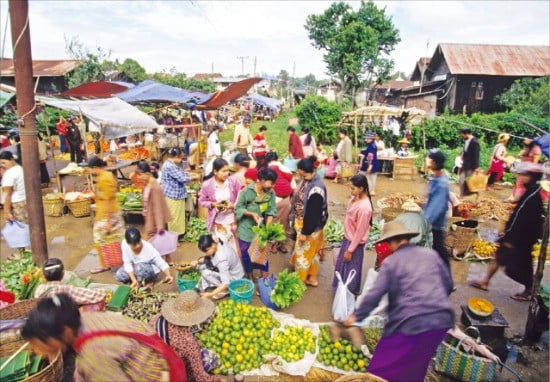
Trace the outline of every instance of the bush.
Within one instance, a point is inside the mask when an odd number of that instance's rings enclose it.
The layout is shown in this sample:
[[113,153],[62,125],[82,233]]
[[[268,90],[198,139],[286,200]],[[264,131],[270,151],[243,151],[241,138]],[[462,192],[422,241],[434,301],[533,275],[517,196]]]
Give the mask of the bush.
[[309,127],[311,134],[315,137],[317,141],[326,144],[333,144],[337,141],[338,135],[338,129],[337,124],[341,119],[342,109],[336,102],[328,101],[325,97],[313,95],[309,95],[294,109],[299,120],[300,125]]

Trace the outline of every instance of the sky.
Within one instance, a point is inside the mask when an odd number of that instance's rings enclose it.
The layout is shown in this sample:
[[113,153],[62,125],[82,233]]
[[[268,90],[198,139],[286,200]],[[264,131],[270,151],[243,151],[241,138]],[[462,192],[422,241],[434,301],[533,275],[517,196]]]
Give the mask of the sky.
[[[253,73],[256,59],[256,72],[277,75],[282,68],[299,77],[312,73],[318,78],[328,78],[323,60],[323,52],[312,47],[304,26],[307,15],[321,13],[331,5],[330,1],[98,1],[41,1],[29,1],[32,53],[34,59],[59,59],[68,58],[65,48],[65,38],[77,37],[91,50],[99,47],[111,51],[111,59],[135,58],[150,73],[174,67],[190,76],[196,73],[217,72],[230,76],[241,74],[241,60],[236,57],[244,57],[244,73]],[[550,1],[539,1],[375,1],[378,6],[385,7],[399,31],[402,40],[391,55],[395,62],[395,69],[410,74],[419,57],[432,55],[438,43],[471,43],[550,45]],[[0,46],[4,46],[4,57],[12,57],[10,27],[3,44],[8,12],[8,0],[0,0]],[[357,8],[360,2],[350,1],[351,6]]]

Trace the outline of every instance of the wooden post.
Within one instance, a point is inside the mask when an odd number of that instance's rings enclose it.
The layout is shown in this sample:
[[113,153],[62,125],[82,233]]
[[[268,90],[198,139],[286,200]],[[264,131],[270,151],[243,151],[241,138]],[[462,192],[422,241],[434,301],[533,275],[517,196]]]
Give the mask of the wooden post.
[[422,123],[423,142],[424,158],[423,163],[424,177],[428,176],[427,175],[427,169],[426,164],[427,152],[426,141],[425,126],[423,122]]
[[358,146],[358,117],[357,113],[355,113],[354,120],[354,124],[355,142],[355,146],[356,152],[357,154]]
[[536,322],[536,318],[538,310],[538,297],[540,293],[540,287],[545,265],[547,249],[548,248],[550,219],[549,221],[550,211],[550,202],[546,202],[547,206],[544,220],[542,241],[538,257],[538,261],[536,271],[534,277],[534,282],[531,291],[531,298],[529,307],[528,316],[523,339],[523,345],[532,344],[534,337],[534,331]]

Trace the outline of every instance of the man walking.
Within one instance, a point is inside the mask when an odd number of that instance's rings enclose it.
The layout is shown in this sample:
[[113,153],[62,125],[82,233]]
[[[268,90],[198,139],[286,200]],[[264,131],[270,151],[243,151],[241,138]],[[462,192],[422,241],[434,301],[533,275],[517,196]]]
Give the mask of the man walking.
[[471,131],[468,127],[460,130],[460,135],[465,141],[464,149],[462,155],[462,159],[463,163],[459,178],[460,184],[460,189],[461,197],[470,194],[465,180],[472,175],[480,166],[480,146],[477,138],[473,136]]
[[249,118],[245,118],[242,122],[237,124],[235,128],[233,141],[237,150],[248,157],[248,146],[252,143],[253,139],[250,130],[250,122]]

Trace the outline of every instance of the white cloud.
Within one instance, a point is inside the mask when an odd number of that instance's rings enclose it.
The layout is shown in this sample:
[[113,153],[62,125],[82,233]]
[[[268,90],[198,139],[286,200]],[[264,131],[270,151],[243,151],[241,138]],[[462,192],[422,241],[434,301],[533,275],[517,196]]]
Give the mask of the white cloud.
[[[241,73],[241,65],[236,56],[249,56],[245,63],[245,72],[252,73],[253,59],[257,56],[257,71],[275,74],[284,69],[292,73],[293,63],[296,62],[296,75],[314,74],[324,78],[325,68],[321,52],[311,47],[304,25],[307,14],[320,13],[331,4],[327,1],[152,1],[146,2],[128,1],[114,2],[92,1],[30,1],[30,20],[33,58],[66,58],[64,36],[78,36],[87,47],[99,46],[113,51],[113,58],[135,57],[149,72],[174,67],[191,75],[197,72],[210,72],[212,62],[215,70],[229,76]],[[402,41],[391,55],[396,60],[396,68],[409,73],[420,56],[431,56],[438,42],[522,44],[549,44],[549,1],[478,1],[474,2],[448,1],[385,1],[376,4],[384,6],[399,30]],[[0,0],[0,20],[3,31],[8,1]],[[11,56],[9,36],[5,56]],[[349,2],[354,8],[359,2]],[[431,44],[426,52],[427,39]]]

